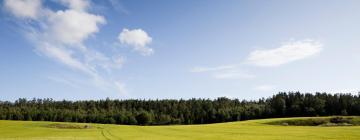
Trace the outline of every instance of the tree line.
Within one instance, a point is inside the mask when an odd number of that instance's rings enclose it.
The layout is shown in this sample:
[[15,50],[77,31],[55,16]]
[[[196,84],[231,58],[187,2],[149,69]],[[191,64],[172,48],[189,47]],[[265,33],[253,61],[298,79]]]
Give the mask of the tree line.
[[104,100],[74,101],[56,101],[52,99],[33,99],[29,100],[21,98],[13,102],[5,101],[0,101],[0,120],[17,120],[40,121],[74,122],[91,123],[116,124],[141,125],[156,125],[179,124],[198,124],[215,123],[244,120],[265,118],[284,117],[320,116],[339,115],[360,115],[360,95],[344,94],[315,93],[315,94],[295,92],[282,92],[267,98],[263,98],[256,100],[248,100],[230,99],[225,97],[221,97],[216,99],[187,99],[171,100],[167,99],[161,100],[112,100],[108,99]]

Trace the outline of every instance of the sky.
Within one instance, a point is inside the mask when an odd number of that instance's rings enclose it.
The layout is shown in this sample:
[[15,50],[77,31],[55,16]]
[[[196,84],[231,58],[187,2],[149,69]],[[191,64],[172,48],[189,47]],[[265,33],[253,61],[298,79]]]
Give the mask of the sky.
[[272,95],[284,91],[347,93],[358,94],[360,79],[360,8],[360,1],[354,0],[316,0],[287,1],[279,0],[264,1],[256,0],[172,0],[103,0],[99,1],[91,0],[1,0],[0,19],[0,100],[14,100],[18,98],[46,98],[74,100],[104,99],[108,97],[112,99],[166,99],[211,98],[224,97],[244,99],[255,99]]

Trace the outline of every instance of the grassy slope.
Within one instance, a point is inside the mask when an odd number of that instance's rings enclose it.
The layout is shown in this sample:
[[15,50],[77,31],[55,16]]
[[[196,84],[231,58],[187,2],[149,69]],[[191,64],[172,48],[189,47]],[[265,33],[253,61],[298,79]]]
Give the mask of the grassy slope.
[[0,140],[5,139],[11,140],[30,139],[46,139],[57,140],[70,139],[74,140],[89,139],[100,139],[107,140],[111,139],[126,140],[219,140],[223,139],[230,140],[298,140],[325,140],[329,139],[334,140],[360,140],[360,126],[328,127],[300,126],[280,126],[263,124],[272,121],[277,121],[282,119],[266,119],[264,120],[257,120],[237,122],[203,125],[189,125],[167,126],[136,126],[89,124],[93,127],[89,129],[62,129],[45,127],[53,122],[37,122],[15,121],[0,121]]

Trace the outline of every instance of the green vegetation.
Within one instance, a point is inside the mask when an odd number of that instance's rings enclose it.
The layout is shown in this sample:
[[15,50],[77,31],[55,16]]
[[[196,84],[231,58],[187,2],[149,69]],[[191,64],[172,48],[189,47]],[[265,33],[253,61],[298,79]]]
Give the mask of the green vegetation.
[[349,116],[345,117],[330,117],[312,118],[307,118],[291,119],[276,121],[270,122],[269,124],[275,125],[294,126],[359,126],[360,124],[360,117],[356,117]]
[[[271,122],[276,122],[290,120],[319,119],[317,118],[284,118],[282,119],[270,119],[243,121],[237,122],[200,125],[181,125],[159,126],[139,126],[123,125],[101,124],[86,124],[70,123],[48,122],[18,121],[0,121],[0,139],[13,140],[35,140],[39,139],[48,140],[133,140],[305,140],[303,139],[310,140],[360,140],[360,126],[323,127],[319,126],[292,126],[270,125]],[[321,119],[330,119],[330,117],[322,117]],[[48,126],[57,126],[61,126],[62,128]],[[359,119],[360,117],[352,117],[355,119]],[[81,128],[72,128],[80,126]],[[85,126],[91,126],[86,128]]]
[[19,120],[69,122],[94,123],[111,124],[144,125],[190,124],[202,124],[226,122],[243,120],[269,118],[288,117],[332,116],[335,115],[360,115],[360,95],[316,93],[317,94],[304,94],[297,92],[292,92],[288,93],[280,93],[266,99],[264,98],[255,101],[250,101],[224,98],[224,97],[212,100],[208,99],[170,100],[110,100],[110,99],[94,101],[55,101],[51,99],[34,99],[30,100],[24,99],[20,99],[14,102],[0,101],[0,120]]

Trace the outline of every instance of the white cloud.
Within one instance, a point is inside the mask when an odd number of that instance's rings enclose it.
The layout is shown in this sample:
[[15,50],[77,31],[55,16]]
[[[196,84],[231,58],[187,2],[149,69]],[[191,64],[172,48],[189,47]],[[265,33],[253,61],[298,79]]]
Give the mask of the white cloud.
[[136,29],[130,30],[125,28],[125,29],[121,30],[123,31],[119,34],[118,38],[120,42],[120,43],[128,45],[132,47],[133,47],[134,50],[139,52],[143,55],[150,55],[154,53],[154,50],[151,48],[147,47],[152,41],[152,39],[146,32],[141,29]]
[[276,89],[275,86],[271,85],[258,85],[260,86],[257,86],[256,85],[255,90],[262,91],[272,91]]
[[44,29],[40,29],[37,34],[33,34],[33,39],[34,37],[37,44],[37,50],[41,53],[71,68],[77,70],[81,71],[91,76],[98,75],[96,71],[96,66],[106,64],[113,63],[109,58],[105,56],[101,53],[95,50],[88,49],[83,45],[83,41],[85,40],[95,33],[99,31],[99,24],[103,24],[107,21],[101,16],[98,16],[87,12],[72,10],[73,9],[68,9],[63,11],[61,10],[55,12],[51,11],[44,20],[40,20],[38,21],[46,25]]
[[79,11],[85,11],[89,8],[90,4],[89,0],[60,0],[61,3],[67,6],[71,9]]
[[318,54],[323,48],[323,44],[317,41],[311,40],[302,40],[298,41],[291,41],[283,43],[279,48],[263,50],[256,50],[250,53],[250,54],[247,59],[247,63],[249,63],[258,66],[276,66],[288,63],[294,61],[304,59],[311,56]]
[[34,19],[38,18],[39,15],[42,8],[42,5],[41,0],[4,0],[4,5],[7,10],[14,15],[19,18],[27,18]]
[[80,44],[91,35],[99,31],[99,25],[107,23],[106,22],[106,20],[101,16],[96,15],[85,12],[73,10],[66,10],[64,11],[58,11],[50,15],[48,19],[49,28],[48,33],[51,38],[60,43],[70,45],[78,45]]

